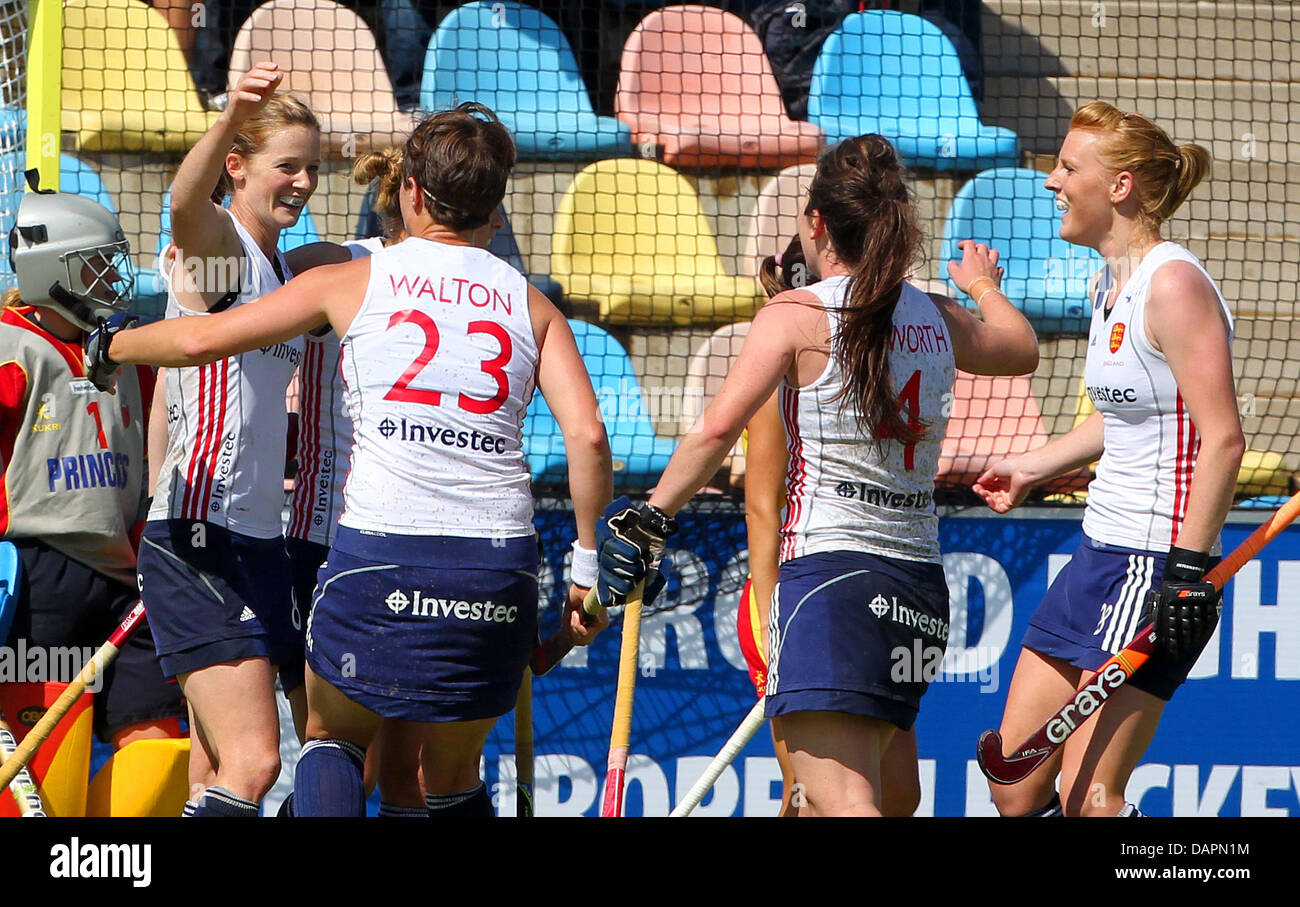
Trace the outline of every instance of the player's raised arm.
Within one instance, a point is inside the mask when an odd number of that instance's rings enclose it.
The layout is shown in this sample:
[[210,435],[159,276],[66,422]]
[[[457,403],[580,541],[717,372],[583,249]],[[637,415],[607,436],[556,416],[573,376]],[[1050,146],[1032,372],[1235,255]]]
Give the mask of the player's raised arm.
[[956,366],[966,372],[983,375],[1023,375],[1033,372],[1038,363],[1039,352],[1037,336],[1025,316],[1012,304],[1001,290],[1002,269],[997,265],[999,254],[997,250],[970,240],[963,240],[958,244],[962,254],[961,262],[948,262],[948,271],[958,288],[973,299],[980,311],[981,318],[977,318],[949,298],[931,295],[943,313],[952,338]]

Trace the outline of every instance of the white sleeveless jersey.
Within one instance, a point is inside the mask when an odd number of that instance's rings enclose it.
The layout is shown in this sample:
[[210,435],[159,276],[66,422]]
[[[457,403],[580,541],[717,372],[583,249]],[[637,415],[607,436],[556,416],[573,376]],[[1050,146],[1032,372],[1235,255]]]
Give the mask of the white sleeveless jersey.
[[[1146,332],[1145,310],[1152,276],[1160,266],[1173,261],[1189,262],[1205,274],[1199,260],[1179,244],[1164,242],[1146,254],[1120,293],[1108,316],[1103,305],[1110,288],[1109,272],[1103,272],[1094,299],[1085,372],[1087,393],[1104,420],[1104,450],[1089,489],[1082,530],[1091,538],[1104,543],[1145,550],[1165,550],[1176,541],[1187,506],[1187,498],[1201,440],[1185,406],[1165,356],[1151,345]],[[1228,321],[1230,342],[1232,317],[1216,286],[1215,291]],[[1217,539],[1212,553],[1219,553]]]
[[340,525],[365,531],[478,538],[508,538],[533,534],[530,477],[522,451],[522,423],[533,391],[538,353],[529,312],[528,285],[523,275],[483,249],[436,243],[415,236],[370,256],[371,275],[365,297],[342,342],[342,373],[355,436]]
[[[343,505],[343,487],[348,468],[353,440],[352,422],[347,412],[340,370],[340,340],[331,329],[322,335],[305,334],[303,356],[299,369],[299,406],[298,469],[290,502],[290,515],[285,534],[327,546],[332,544]],[[343,242],[353,259],[366,257],[384,247],[381,238]]]
[[[893,316],[890,369],[899,398],[927,425],[925,438],[908,447],[888,438],[876,441],[853,406],[838,398],[844,386],[843,371],[832,356],[821,376],[804,388],[793,388],[783,381],[778,391],[788,446],[787,501],[782,525],[781,560],[834,550],[854,550],[914,561],[939,562],[938,521],[933,502],[934,479],[947,422],[944,400],[951,393],[955,376],[954,352],[945,322],[931,298],[906,283]],[[826,305],[832,338],[836,335],[849,278],[835,276],[807,287]]]
[[[254,538],[271,538],[282,535],[283,485],[287,422],[284,393],[303,352],[301,338],[196,367],[166,369],[168,445],[148,519],[204,520]],[[232,218],[243,249],[239,294],[231,307],[252,302],[282,285],[272,266],[237,219]],[[170,267],[159,261],[169,284],[166,317],[204,317],[208,314],[181,307],[172,289]],[[287,280],[291,276],[278,250],[279,264]]]

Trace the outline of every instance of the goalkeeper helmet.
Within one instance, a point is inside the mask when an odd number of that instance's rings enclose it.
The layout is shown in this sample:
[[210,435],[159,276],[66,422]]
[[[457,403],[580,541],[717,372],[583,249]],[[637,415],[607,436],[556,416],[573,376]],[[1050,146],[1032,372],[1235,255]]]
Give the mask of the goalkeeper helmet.
[[24,303],[52,308],[85,331],[95,330],[99,318],[129,311],[134,281],[130,248],[116,217],[107,208],[88,198],[71,193],[33,191],[22,196],[15,223],[9,234],[9,257],[11,269],[17,275],[19,293]]

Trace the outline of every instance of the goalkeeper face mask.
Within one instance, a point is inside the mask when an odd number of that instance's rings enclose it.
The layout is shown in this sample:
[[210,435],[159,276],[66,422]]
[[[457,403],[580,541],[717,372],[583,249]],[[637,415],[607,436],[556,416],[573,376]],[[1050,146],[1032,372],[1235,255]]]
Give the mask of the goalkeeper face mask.
[[16,220],[9,234],[9,262],[18,279],[19,294],[25,303],[51,308],[85,331],[94,330],[99,318],[129,311],[134,282],[134,272],[129,247],[116,217],[96,201],[74,194],[54,192],[31,192],[22,196]]

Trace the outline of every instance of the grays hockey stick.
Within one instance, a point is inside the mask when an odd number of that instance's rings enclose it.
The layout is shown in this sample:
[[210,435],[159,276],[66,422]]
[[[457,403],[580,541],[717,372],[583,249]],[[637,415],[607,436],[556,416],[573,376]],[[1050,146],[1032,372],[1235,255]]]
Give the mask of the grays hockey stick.
[[761,697],[709,765],[701,776],[671,813],[669,817],[684,817],[689,815],[712,787],[726,767],[731,764],[740,751],[745,747],[765,721],[765,697]]
[[[1050,758],[1073,733],[1146,663],[1156,648],[1156,636],[1153,625],[1147,623],[1124,648],[1109,659],[1083,683],[1072,698],[1029,738],[1009,754],[1004,754],[1001,736],[997,730],[984,731],[977,742],[977,756],[981,771],[996,784],[1013,784],[1023,780]],[[1300,493],[1297,493],[1206,575],[1205,580],[1221,591],[1228,580],[1300,515]]]

